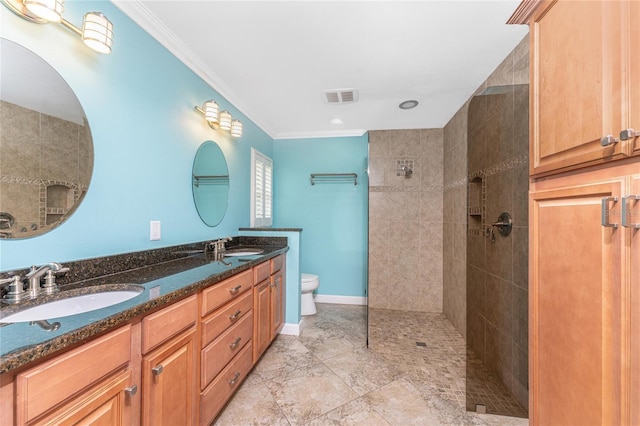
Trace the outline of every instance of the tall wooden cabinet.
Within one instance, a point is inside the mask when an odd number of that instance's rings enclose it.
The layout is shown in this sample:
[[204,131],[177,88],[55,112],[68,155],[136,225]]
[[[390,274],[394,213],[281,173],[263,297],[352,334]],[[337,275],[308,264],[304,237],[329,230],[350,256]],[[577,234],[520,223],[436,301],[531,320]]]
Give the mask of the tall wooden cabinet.
[[640,32],[640,1],[617,1],[528,1],[522,1],[509,23],[530,24],[530,74],[531,78],[529,231],[530,235],[529,285],[530,425],[639,425],[640,421],[640,284],[639,218],[640,134]]
[[568,0],[552,1],[526,1],[509,22],[516,23],[530,22],[531,55],[530,67],[531,79],[531,173],[536,175],[553,173],[559,170],[568,170],[611,161],[640,153],[638,138],[620,134],[628,128],[640,132],[638,78],[638,52],[640,42],[637,25],[640,14],[638,1],[593,1],[579,2]]

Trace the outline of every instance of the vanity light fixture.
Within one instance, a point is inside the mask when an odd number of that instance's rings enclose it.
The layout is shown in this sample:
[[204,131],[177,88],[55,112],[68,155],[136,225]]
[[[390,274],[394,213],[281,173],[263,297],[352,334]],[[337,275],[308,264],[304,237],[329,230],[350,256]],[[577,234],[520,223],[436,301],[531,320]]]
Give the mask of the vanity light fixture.
[[5,6],[17,15],[30,22],[42,24],[52,22],[61,24],[72,31],[81,36],[84,43],[90,48],[100,53],[107,54],[111,52],[113,43],[113,25],[106,16],[99,12],[89,12],[84,15],[83,20],[82,28],[79,28],[63,18],[62,14],[64,10],[64,0],[1,0]]
[[240,120],[232,118],[232,115],[226,110],[219,112],[219,105],[213,100],[209,100],[204,103],[203,107],[195,106],[194,109],[203,115],[208,125],[215,130],[221,129],[222,130],[229,131],[233,137],[241,137],[243,133],[243,126]]
[[219,125],[222,130],[230,131],[231,129],[232,116],[229,112],[225,110],[220,113],[219,121],[220,123]]
[[235,119],[231,121],[231,135],[234,137],[241,137],[243,132],[243,126],[242,124],[239,120]]

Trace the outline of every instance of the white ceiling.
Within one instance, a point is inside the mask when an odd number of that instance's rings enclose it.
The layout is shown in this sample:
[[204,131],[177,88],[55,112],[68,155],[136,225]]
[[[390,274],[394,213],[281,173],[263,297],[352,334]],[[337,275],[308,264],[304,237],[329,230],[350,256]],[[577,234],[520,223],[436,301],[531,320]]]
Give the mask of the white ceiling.
[[[527,33],[528,27],[505,24],[520,2],[515,0],[334,1],[273,1],[115,0],[114,4],[179,58],[274,139],[291,138],[358,135],[368,130],[424,128],[441,128]],[[326,104],[324,90],[352,88],[359,90],[359,101],[349,104]],[[411,110],[400,110],[397,105],[408,99],[419,100],[419,106]],[[343,125],[330,124],[332,118],[342,118]]]

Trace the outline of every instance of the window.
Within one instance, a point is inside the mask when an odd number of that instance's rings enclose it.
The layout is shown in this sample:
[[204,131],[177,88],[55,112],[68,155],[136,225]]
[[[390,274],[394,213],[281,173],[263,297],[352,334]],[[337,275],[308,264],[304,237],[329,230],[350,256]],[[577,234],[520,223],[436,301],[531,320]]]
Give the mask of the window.
[[251,197],[251,227],[267,227],[272,225],[272,195],[273,163],[271,159],[253,148],[252,147],[251,154],[252,173],[251,180],[252,184]]

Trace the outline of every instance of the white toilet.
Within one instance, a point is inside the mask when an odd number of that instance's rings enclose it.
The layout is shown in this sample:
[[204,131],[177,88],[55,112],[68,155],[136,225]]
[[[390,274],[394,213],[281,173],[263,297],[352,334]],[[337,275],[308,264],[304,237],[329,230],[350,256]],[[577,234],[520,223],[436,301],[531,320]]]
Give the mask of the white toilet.
[[319,287],[319,279],[318,275],[303,273],[301,277],[301,315],[313,315],[317,312],[313,296],[313,291]]

